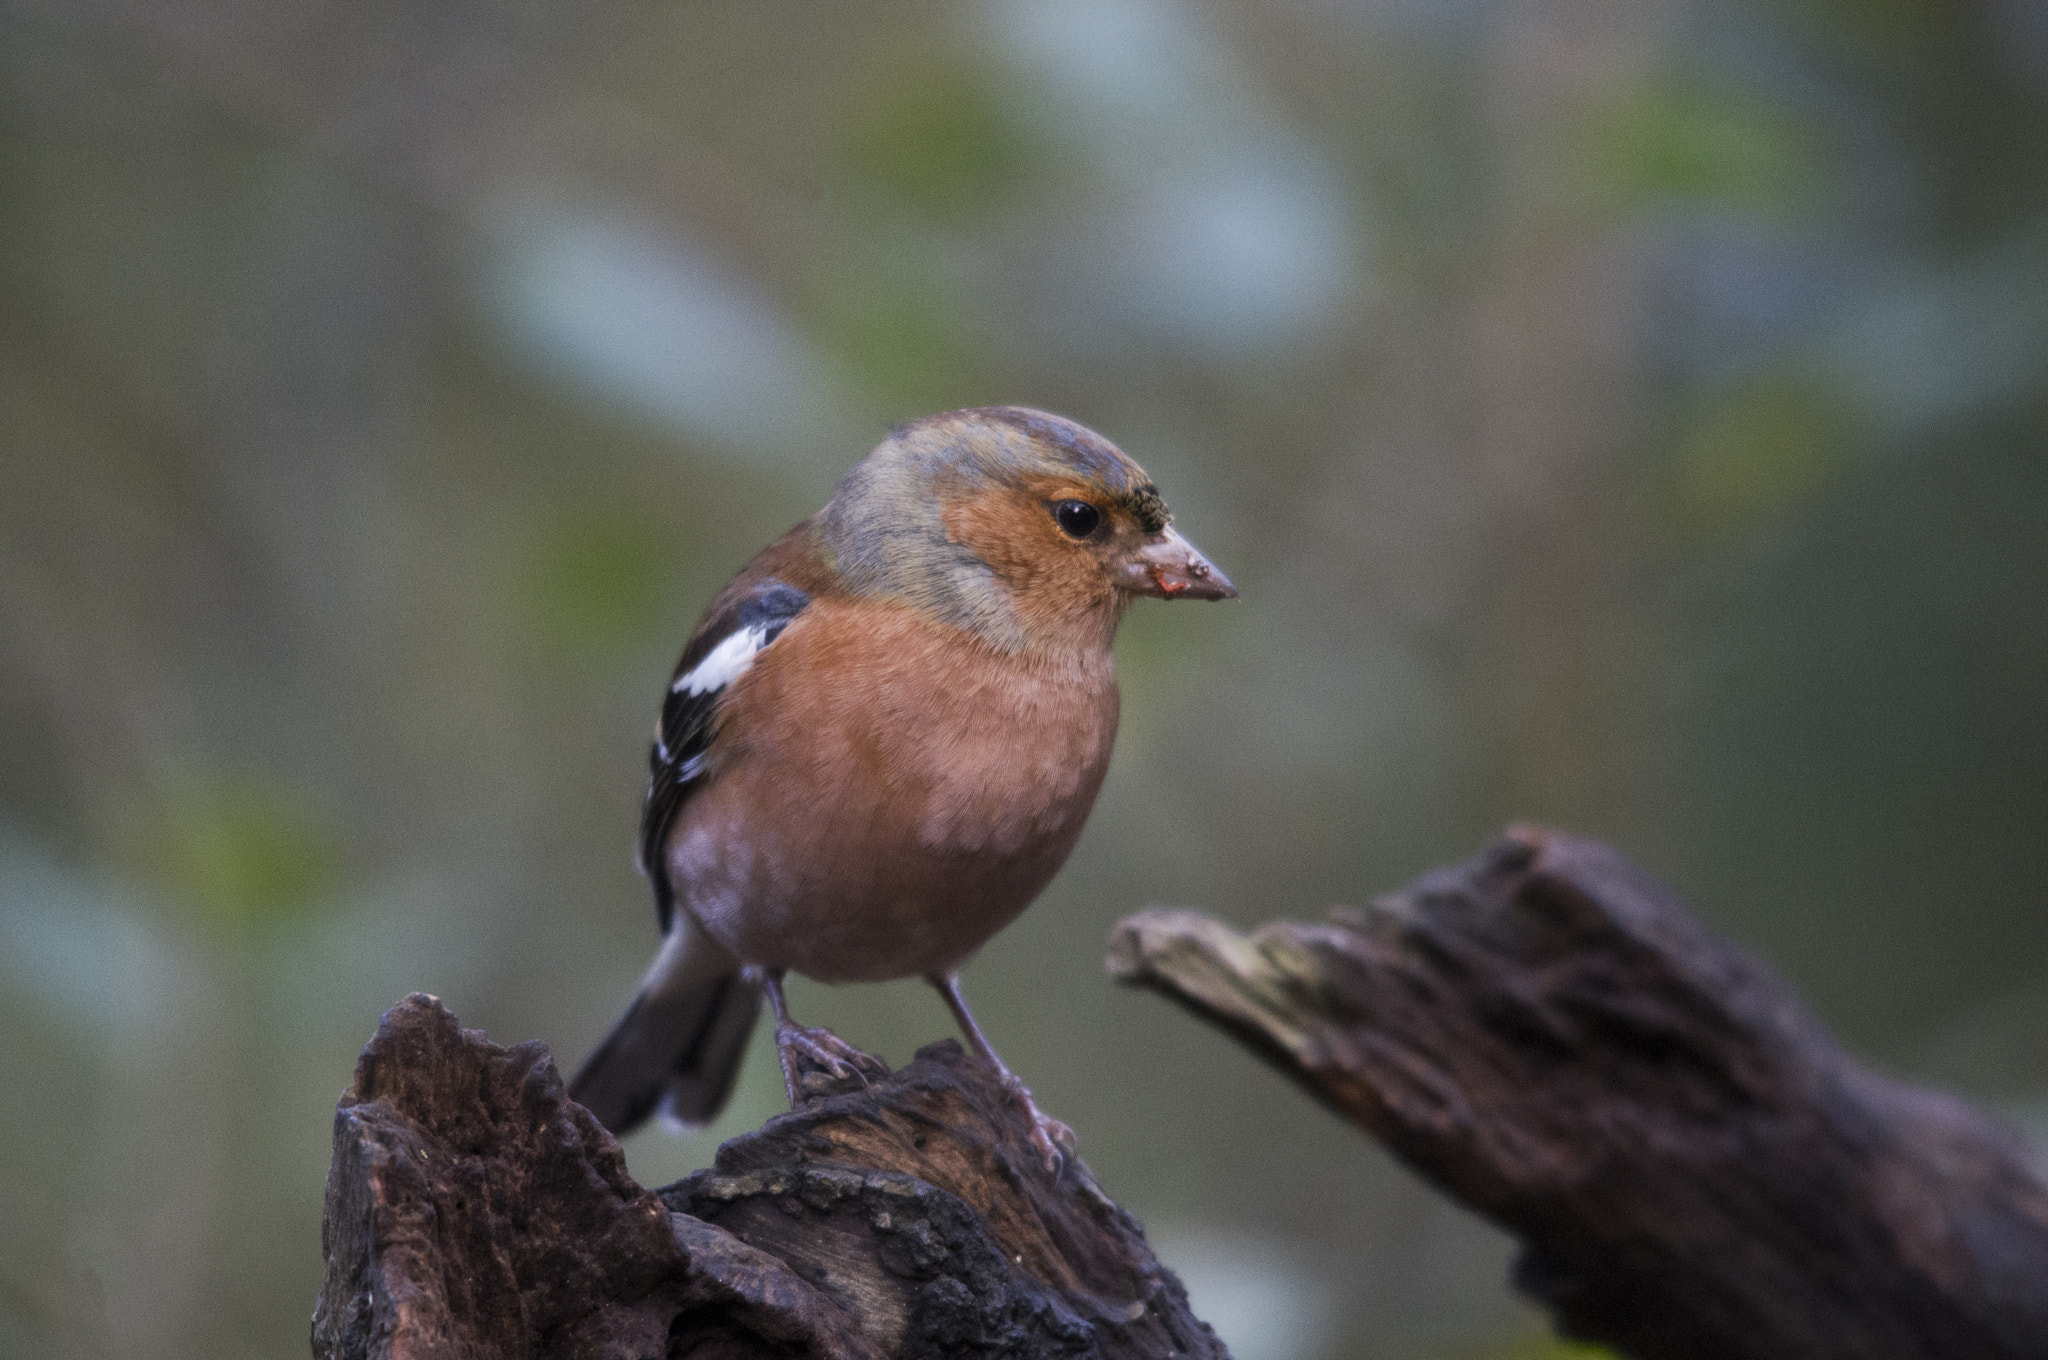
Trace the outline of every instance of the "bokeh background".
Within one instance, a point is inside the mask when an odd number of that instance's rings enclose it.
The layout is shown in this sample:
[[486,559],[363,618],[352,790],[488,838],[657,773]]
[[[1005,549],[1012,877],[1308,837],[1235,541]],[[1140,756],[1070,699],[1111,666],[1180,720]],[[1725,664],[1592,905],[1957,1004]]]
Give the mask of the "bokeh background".
[[[985,1025],[1245,1360],[1445,1360],[1564,1353],[1504,1285],[1511,1247],[1214,1034],[1103,977],[1102,942],[1119,914],[1168,901],[1248,924],[1369,898],[1529,817],[1614,840],[1681,887],[1709,920],[1775,963],[1859,1054],[2048,1130],[2048,460],[2048,11],[2035,0],[1002,0],[966,4],[166,0],[4,0],[0,28],[0,1353],[29,1357],[273,1357],[305,1354],[332,1105],[382,1007],[422,988],[503,1043],[539,1037],[573,1065],[615,1015],[654,945],[653,912],[630,858],[651,719],[695,614],[757,546],[808,512],[893,421],[940,408],[1012,400],[1066,412],[1115,438],[1157,476],[1187,530],[1244,589],[1233,606],[1136,608],[1118,645],[1127,725],[1091,827],[1061,879],[965,976]],[[798,1012],[898,1061],[949,1028],[916,984],[836,990],[798,983]],[[772,1050],[758,1035],[735,1106],[706,1140],[637,1135],[626,1150],[643,1182],[672,1180],[779,1105]]]

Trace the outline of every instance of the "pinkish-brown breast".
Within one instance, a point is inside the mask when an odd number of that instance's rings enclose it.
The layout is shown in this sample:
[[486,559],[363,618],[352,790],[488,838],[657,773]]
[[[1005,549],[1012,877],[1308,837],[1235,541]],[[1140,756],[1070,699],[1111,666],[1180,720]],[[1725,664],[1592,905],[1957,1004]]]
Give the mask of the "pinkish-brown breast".
[[1055,659],[1023,660],[997,652],[965,632],[929,622],[908,609],[826,598],[813,604],[732,688],[707,787],[687,805],[668,841],[668,865],[679,903],[743,962],[793,970],[827,981],[879,980],[955,968],[1035,898],[1070,853],[1099,789],[1116,732],[1118,699],[1107,647]]

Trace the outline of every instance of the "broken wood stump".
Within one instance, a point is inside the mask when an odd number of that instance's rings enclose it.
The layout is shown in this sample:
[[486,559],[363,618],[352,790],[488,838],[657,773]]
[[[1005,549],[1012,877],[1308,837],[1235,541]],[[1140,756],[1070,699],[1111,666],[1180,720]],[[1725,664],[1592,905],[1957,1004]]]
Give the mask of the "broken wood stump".
[[1852,1061],[1768,968],[1704,928],[1662,884],[1606,846],[1520,826],[1473,862],[1428,876],[1366,910],[1337,909],[1326,924],[1273,923],[1245,936],[1196,913],[1154,909],[1125,920],[1112,938],[1109,968],[1121,979],[1158,990],[1238,1038],[1447,1192],[1522,1240],[1515,1282],[1550,1308],[1562,1332],[1652,1360],[2048,1360],[2048,1189],[2019,1139],[1960,1101],[1885,1079]]
[[414,994],[386,1014],[337,1110],[322,1235],[326,1272],[311,1331],[317,1360],[681,1360],[877,1360],[881,1357],[1225,1357],[1224,1349],[1190,1311],[1181,1283],[1152,1257],[1137,1222],[1106,1198],[1084,1164],[1070,1160],[1055,1181],[1029,1143],[1030,1125],[989,1071],[950,1041],[925,1047],[911,1064],[864,1089],[807,1070],[801,1107],[720,1148],[716,1166],[657,1192],[632,1182],[615,1139],[569,1098],[544,1045],[502,1048],[467,1030],[434,998]]

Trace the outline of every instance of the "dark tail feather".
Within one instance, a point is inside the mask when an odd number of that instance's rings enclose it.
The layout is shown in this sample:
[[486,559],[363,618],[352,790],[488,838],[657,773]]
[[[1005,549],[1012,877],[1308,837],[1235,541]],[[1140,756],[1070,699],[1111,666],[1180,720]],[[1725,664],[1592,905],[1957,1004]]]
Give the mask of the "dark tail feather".
[[666,1096],[661,1106],[664,1113],[687,1126],[701,1126],[712,1121],[728,1102],[761,1007],[763,987],[752,973],[728,974],[697,1044],[670,1070]]
[[760,1006],[762,986],[754,976],[735,967],[729,956],[704,936],[686,914],[678,913],[675,925],[631,1006],[571,1081],[570,1094],[614,1134],[622,1137],[659,1109],[687,1125],[702,1125],[715,1117],[729,1097]]

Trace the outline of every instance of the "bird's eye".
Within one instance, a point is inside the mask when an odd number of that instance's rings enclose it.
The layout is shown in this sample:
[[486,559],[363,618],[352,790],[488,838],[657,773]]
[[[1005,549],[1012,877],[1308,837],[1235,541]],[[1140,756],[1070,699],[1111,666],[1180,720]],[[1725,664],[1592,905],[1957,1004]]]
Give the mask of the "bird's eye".
[[1093,505],[1085,501],[1069,499],[1056,502],[1052,508],[1055,520],[1062,532],[1075,539],[1086,539],[1097,529],[1101,519],[1100,511]]

